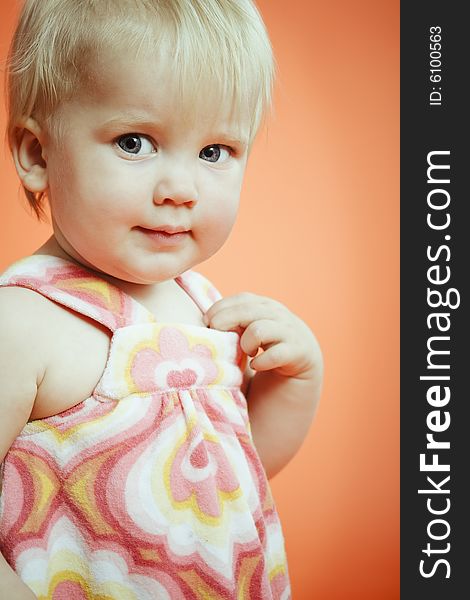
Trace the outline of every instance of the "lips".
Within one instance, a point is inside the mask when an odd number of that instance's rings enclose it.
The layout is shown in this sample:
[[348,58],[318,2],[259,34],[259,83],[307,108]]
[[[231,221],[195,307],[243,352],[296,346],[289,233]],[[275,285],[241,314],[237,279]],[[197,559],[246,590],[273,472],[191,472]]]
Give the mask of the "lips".
[[151,244],[158,248],[171,247],[177,248],[189,238],[191,230],[183,226],[165,225],[150,228],[142,227],[136,227],[137,231],[140,231]]
[[137,228],[145,232],[154,232],[166,234],[171,235],[182,233],[186,233],[190,231],[190,228],[184,226],[164,225],[154,227],[139,227]]

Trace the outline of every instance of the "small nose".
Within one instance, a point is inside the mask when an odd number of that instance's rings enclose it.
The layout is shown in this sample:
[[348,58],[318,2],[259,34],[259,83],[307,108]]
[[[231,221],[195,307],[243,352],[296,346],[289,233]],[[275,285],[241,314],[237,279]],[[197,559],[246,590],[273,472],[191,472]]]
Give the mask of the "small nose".
[[190,207],[194,206],[198,200],[198,195],[194,175],[188,166],[176,164],[174,162],[170,165],[161,165],[162,174],[159,176],[154,189],[153,201],[155,205],[161,205],[167,202],[182,205],[184,204]]

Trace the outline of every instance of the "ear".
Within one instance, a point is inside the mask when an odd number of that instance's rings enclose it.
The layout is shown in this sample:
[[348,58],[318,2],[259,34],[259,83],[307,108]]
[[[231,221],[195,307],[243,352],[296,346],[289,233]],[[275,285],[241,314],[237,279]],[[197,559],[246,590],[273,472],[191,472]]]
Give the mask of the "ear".
[[25,188],[32,192],[44,192],[48,186],[47,165],[44,159],[43,145],[44,134],[38,123],[32,118],[28,118],[26,122],[21,126],[17,127],[14,137],[12,152],[17,172]]

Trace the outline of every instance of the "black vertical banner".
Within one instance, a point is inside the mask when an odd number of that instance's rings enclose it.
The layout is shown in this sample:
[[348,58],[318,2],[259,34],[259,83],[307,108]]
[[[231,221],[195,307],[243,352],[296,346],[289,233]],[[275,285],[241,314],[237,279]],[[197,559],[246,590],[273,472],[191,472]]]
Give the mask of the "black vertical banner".
[[470,155],[467,148],[470,133],[467,94],[469,87],[470,59],[468,21],[464,15],[465,2],[409,1],[401,3],[401,599],[460,599],[469,597],[470,559],[470,347],[469,308],[470,245]]

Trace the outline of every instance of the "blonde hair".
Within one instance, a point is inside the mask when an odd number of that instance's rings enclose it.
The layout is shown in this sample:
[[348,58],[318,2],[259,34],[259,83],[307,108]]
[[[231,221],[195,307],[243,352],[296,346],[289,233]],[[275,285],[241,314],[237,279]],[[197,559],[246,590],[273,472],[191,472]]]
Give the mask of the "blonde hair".
[[[7,68],[8,141],[12,149],[17,132],[30,116],[54,129],[53,115],[60,104],[69,100],[80,86],[90,85],[92,65],[101,52],[108,48],[134,52],[137,58],[145,51],[158,55],[163,51],[173,60],[171,67],[179,87],[183,103],[189,106],[209,92],[217,95],[221,102],[231,102],[233,114],[249,113],[251,142],[270,103],[274,68],[271,47],[263,22],[252,0],[26,0],[11,44]],[[34,193],[25,189],[28,200],[39,218],[43,212],[42,205],[45,193]]]

